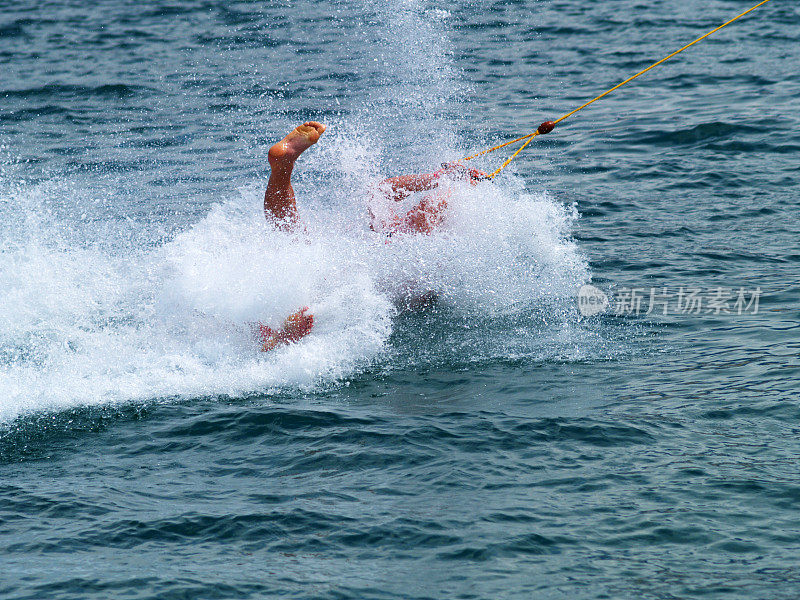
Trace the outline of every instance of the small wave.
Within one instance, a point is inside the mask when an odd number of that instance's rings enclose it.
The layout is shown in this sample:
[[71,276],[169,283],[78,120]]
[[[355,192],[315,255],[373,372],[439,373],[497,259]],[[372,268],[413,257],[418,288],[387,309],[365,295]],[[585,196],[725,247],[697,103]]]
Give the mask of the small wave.
[[703,123],[687,127],[670,130],[663,130],[649,133],[637,131],[636,133],[627,134],[622,137],[641,144],[650,144],[663,147],[671,147],[679,145],[690,145],[727,139],[737,134],[760,131],[758,127],[726,122],[712,122],[710,123]]
[[8,98],[21,98],[27,100],[34,98],[90,98],[94,97],[101,98],[129,98],[139,94],[152,91],[144,86],[123,84],[107,84],[96,86],[88,86],[52,83],[44,85],[20,89],[0,90],[0,96]]
[[8,39],[12,38],[29,37],[25,27],[33,23],[33,21],[29,19],[20,19],[6,24],[0,25],[0,39],[4,38]]

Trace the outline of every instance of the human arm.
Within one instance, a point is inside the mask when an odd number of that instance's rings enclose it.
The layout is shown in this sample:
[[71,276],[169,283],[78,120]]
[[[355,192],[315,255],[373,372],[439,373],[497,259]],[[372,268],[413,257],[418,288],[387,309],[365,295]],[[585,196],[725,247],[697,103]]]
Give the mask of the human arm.
[[431,190],[438,186],[440,178],[444,176],[455,177],[463,176],[467,178],[474,177],[472,169],[468,169],[459,163],[443,163],[441,169],[431,173],[404,175],[388,178],[378,186],[388,197],[396,201],[400,201],[406,198],[410,193]]
[[439,172],[425,174],[414,174],[397,176],[384,180],[378,187],[382,191],[390,198],[396,201],[400,201],[406,198],[410,193],[424,191],[429,191],[437,186],[437,180],[439,176]]

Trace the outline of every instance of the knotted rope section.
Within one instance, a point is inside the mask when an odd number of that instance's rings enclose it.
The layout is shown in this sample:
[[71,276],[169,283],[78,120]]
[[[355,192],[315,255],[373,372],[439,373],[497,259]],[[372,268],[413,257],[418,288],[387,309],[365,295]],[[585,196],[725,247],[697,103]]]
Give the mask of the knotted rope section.
[[536,131],[461,159],[464,162],[495,151],[520,141],[525,140],[521,147],[515,152],[493,172],[488,175],[489,180],[493,178],[509,165],[536,136],[549,133],[561,122],[628,83],[699,42],[772,0],[763,0],[763,1],[698,38],[663,58],[582,105],[554,121],[547,121],[541,124]]

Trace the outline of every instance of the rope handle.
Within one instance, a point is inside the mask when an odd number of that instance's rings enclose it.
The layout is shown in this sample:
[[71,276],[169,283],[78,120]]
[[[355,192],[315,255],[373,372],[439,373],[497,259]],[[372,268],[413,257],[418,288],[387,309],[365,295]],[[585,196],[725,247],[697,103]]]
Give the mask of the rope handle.
[[495,151],[520,141],[526,140],[519,149],[515,152],[498,168],[487,176],[492,179],[511,163],[536,136],[549,133],[561,122],[635,79],[697,43],[755,10],[771,0],[763,0],[763,1],[726,22],[663,58],[575,109],[554,121],[544,121],[536,131],[461,159],[461,161],[467,161]]

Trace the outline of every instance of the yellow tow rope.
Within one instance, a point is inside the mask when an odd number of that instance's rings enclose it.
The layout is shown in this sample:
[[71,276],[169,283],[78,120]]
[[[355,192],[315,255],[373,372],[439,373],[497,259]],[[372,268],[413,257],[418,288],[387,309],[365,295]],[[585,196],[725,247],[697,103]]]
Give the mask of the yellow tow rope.
[[514,160],[527,145],[538,135],[550,133],[556,125],[583,109],[659,65],[723,28],[772,0],[764,0],[760,3],[719,26],[639,72],[596,97],[554,121],[547,121],[541,124],[536,131],[461,159],[464,162],[502,148],[519,141],[526,140],[519,149],[515,152],[498,168],[487,176],[492,179]]

